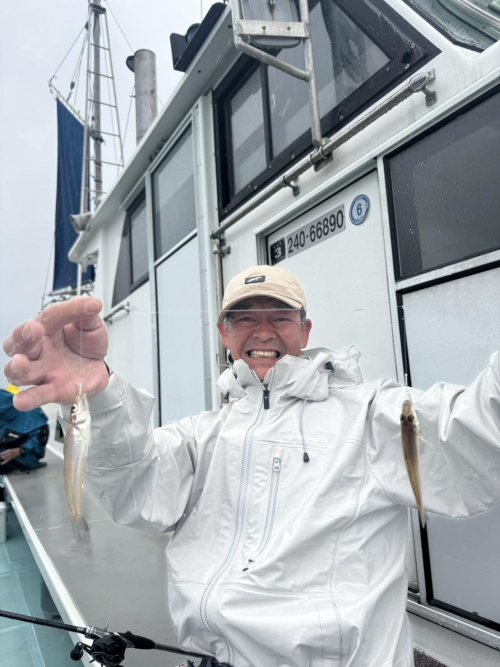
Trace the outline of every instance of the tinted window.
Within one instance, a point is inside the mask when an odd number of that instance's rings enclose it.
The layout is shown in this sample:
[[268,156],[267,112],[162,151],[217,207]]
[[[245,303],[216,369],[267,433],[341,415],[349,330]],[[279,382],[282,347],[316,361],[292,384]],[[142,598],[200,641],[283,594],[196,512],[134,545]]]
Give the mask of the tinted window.
[[[332,0],[321,0],[310,11],[310,20],[320,112],[322,118],[391,60]],[[272,67],[268,69],[269,85],[269,96],[272,131],[273,154],[277,155],[310,128],[310,117],[308,100],[308,87],[301,81]],[[303,46],[291,49],[283,49],[279,58],[304,70],[305,66]]]
[[155,258],[160,257],[179,242],[191,231],[196,228],[196,220],[192,132],[190,127],[177,142],[155,171],[152,180],[153,187]]
[[[311,30],[323,137],[329,137],[438,54],[439,50],[419,33],[383,0],[309,0]],[[258,190],[263,187],[312,149],[308,87],[306,83],[247,56],[242,56],[214,92],[219,214],[222,219]],[[291,49],[282,49],[278,57],[304,70],[303,44]]]
[[127,217],[124,222],[121,240],[113,293],[112,305],[113,307],[122,301],[130,294],[131,280],[130,242],[130,229],[129,222]]
[[231,138],[234,186],[233,191],[238,192],[266,167],[266,158],[264,136],[264,120],[260,70],[257,70],[229,101],[230,111]]
[[498,222],[500,206],[500,171],[499,160],[500,136],[500,95],[497,94],[455,119],[389,160],[389,165],[398,259],[397,266],[397,278],[406,277],[500,247],[500,230]]
[[146,204],[145,198],[142,198],[140,202],[132,208],[129,214],[131,239],[131,255],[132,283],[135,284],[142,279],[148,272],[148,254],[147,231]]

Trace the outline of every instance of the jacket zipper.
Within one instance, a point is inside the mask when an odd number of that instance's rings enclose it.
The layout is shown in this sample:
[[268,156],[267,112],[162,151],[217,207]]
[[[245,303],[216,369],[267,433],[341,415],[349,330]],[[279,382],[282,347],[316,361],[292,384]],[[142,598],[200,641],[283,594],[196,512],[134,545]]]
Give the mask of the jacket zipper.
[[250,436],[260,424],[265,410],[269,408],[269,395],[270,389],[274,375],[274,368],[271,372],[271,377],[268,386],[263,388],[264,396],[255,421],[248,430],[245,436],[243,455],[242,473],[242,477],[240,485],[237,515],[237,521],[235,535],[229,553],[221,567],[209,583],[203,594],[200,609],[201,620],[206,629],[210,631],[222,640],[226,644],[228,652],[228,661],[231,666],[234,662],[234,650],[227,640],[219,634],[210,626],[207,616],[207,606],[210,595],[218,581],[230,564],[236,553],[241,538],[245,511],[246,495],[248,484],[250,458],[252,441]]
[[281,459],[276,456],[273,460],[271,485],[269,498],[268,509],[263,536],[259,547],[256,552],[255,557],[258,557],[263,552],[270,540],[274,523],[275,514],[278,494],[279,483],[281,468]]

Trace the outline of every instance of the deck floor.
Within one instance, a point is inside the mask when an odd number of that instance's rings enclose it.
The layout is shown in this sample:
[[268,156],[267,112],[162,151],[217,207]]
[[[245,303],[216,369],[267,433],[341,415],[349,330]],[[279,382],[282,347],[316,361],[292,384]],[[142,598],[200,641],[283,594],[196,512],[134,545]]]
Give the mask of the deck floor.
[[[41,576],[13,509],[9,509],[7,515],[7,541],[0,545],[0,609],[17,613],[45,618],[41,605]],[[5,618],[0,618],[0,633],[1,655],[0,664],[5,667],[60,667],[82,665],[82,661],[74,662],[69,655],[74,643],[67,632],[42,626],[37,626]]]

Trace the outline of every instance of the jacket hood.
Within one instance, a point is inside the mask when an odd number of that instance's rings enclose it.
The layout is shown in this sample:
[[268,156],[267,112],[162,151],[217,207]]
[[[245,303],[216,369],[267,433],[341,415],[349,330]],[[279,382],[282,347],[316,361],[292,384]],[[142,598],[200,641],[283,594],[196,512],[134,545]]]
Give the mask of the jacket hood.
[[278,391],[281,398],[296,398],[311,401],[322,401],[328,397],[330,390],[360,384],[363,380],[359,364],[360,352],[354,345],[344,352],[336,352],[322,347],[303,351],[301,357],[287,355],[278,361],[261,382],[245,361],[239,359],[220,376],[217,385],[221,392],[231,400],[236,400],[245,395],[249,386],[268,385],[273,373],[273,392]]

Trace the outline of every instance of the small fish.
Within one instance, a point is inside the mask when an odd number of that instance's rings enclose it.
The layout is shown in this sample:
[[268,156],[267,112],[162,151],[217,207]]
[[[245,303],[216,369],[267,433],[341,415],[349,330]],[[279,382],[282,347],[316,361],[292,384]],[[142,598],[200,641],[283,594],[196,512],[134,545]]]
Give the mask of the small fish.
[[422,526],[425,527],[428,517],[423,507],[421,483],[420,478],[418,451],[418,441],[419,437],[417,417],[411,399],[403,401],[401,416],[401,437],[404,460],[416,501]]
[[80,384],[80,390],[71,407],[70,418],[64,442],[64,462],[63,466],[65,493],[71,514],[72,529],[76,537],[83,541],[87,542],[89,538],[89,528],[81,510],[82,487],[86,469],[88,451],[91,441],[91,420],[87,394],[82,393]]

